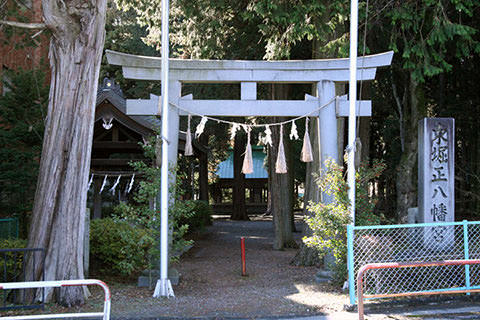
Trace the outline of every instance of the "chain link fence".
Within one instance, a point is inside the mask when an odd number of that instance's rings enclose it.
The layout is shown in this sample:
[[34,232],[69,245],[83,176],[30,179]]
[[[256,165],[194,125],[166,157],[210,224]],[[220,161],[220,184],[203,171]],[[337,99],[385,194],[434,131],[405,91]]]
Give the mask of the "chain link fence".
[[[350,301],[352,305],[356,303],[356,277],[359,268],[369,263],[404,262],[427,262],[445,260],[480,259],[480,222],[465,222],[375,226],[347,226],[348,242],[348,256],[349,278]],[[366,295],[380,295],[386,297],[394,294],[414,292],[436,291],[452,289],[480,287],[480,266],[444,266],[371,270],[366,275],[364,281],[364,291]]]

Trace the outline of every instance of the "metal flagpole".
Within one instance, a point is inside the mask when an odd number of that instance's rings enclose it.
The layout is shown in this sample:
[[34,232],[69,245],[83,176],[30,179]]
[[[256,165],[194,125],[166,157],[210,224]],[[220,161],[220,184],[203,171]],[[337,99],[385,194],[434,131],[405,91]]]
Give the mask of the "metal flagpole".
[[350,73],[349,86],[349,116],[348,139],[348,169],[347,180],[349,188],[348,195],[350,203],[350,212],[353,225],[355,222],[355,150],[356,128],[356,110],[357,88],[356,74],[357,70],[357,48],[358,26],[358,0],[351,0],[350,38],[350,64],[349,69]]
[[161,130],[162,148],[161,175],[161,195],[160,199],[161,203],[161,219],[160,242],[160,278],[157,282],[153,297],[169,296],[173,296],[173,290],[168,279],[168,229],[169,231],[168,220],[169,195],[168,184],[169,167],[168,158],[168,146],[169,136],[168,138],[169,98],[168,96],[169,86],[168,76],[169,72],[169,0],[162,0],[161,52],[162,61],[161,64],[161,97],[162,101],[161,108],[162,126]]

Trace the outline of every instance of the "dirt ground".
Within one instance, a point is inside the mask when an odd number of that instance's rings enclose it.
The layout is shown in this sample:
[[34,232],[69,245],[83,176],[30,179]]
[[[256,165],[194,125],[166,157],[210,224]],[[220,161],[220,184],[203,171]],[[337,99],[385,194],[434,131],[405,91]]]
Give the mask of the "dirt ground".
[[[174,266],[181,274],[180,285],[174,286],[175,298],[152,298],[153,289],[138,288],[134,281],[128,282],[109,279],[100,279],[106,281],[112,291],[112,319],[219,319],[252,319],[304,317],[312,316],[316,319],[333,319],[337,320],[358,319],[357,313],[341,311],[348,297],[338,288],[328,284],[320,284],[315,282],[316,267],[296,267],[289,264],[296,252],[292,249],[281,251],[272,251],[273,237],[272,222],[267,218],[254,218],[253,221],[243,222],[220,219],[215,220],[214,224],[196,238],[194,247],[182,257],[181,262]],[[479,298],[476,294],[476,298],[472,297],[447,301],[440,297],[435,300],[413,299],[403,299],[397,302],[378,301],[369,303],[367,310],[369,320],[390,319],[480,319]],[[103,291],[97,288],[92,288],[92,295],[84,306],[68,309],[52,304],[47,305],[44,312],[33,311],[20,314],[82,312],[100,312],[103,307]],[[241,277],[240,239],[243,235],[246,239],[247,277]],[[14,315],[10,312],[0,316]],[[300,233],[295,235],[300,242]]]
[[[315,283],[314,278],[317,268],[313,267],[295,267],[288,264],[295,254],[296,250],[272,251],[273,237],[272,221],[257,218],[252,221],[215,220],[213,225],[206,230],[201,237],[196,239],[194,247],[182,258],[180,263],[175,267],[181,274],[180,284],[174,287],[175,299],[152,299],[150,290],[136,289],[144,294],[137,299],[131,299],[127,304],[114,298],[122,294],[122,288],[113,288],[113,300],[112,311],[114,316],[130,317],[134,316],[163,317],[176,317],[253,318],[269,316],[316,315],[341,310],[347,297],[337,289],[329,285]],[[241,277],[240,239],[243,235],[246,239],[247,277]],[[295,234],[300,242],[300,234]]]
[[[105,279],[112,292],[112,318],[204,318],[222,319],[227,318],[244,318],[251,319],[280,316],[306,316],[333,313],[342,309],[348,298],[339,289],[327,284],[319,284],[314,281],[317,267],[296,267],[288,264],[297,252],[293,249],[278,251],[272,250],[273,238],[272,220],[268,218],[253,218],[252,221],[231,221],[227,219],[216,219],[212,226],[196,237],[194,247],[183,256],[180,262],[174,266],[180,273],[180,283],[173,287],[176,298],[152,298],[153,289],[138,288],[135,283],[126,283]],[[103,302],[103,291],[93,287],[92,295],[84,307],[67,309],[52,305],[46,307],[45,313],[60,312],[97,312],[102,310]],[[243,235],[246,239],[246,251],[247,277],[241,277],[240,239]],[[297,240],[300,241],[300,233],[296,233]],[[298,223],[299,231],[302,226]]]

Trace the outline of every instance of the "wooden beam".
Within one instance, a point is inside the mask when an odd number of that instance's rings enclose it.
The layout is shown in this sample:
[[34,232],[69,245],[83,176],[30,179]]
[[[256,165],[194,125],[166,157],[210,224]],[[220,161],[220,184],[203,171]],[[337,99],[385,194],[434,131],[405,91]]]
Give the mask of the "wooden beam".
[[92,167],[97,166],[125,166],[130,167],[129,163],[132,162],[141,161],[148,162],[148,160],[144,158],[139,158],[141,159],[91,159],[91,165]]
[[[328,70],[349,69],[349,58],[342,58],[338,59],[324,59],[302,60],[283,60],[275,61],[253,60],[207,60],[185,59],[169,59],[170,70],[269,70]],[[110,50],[106,50],[107,59],[109,64],[132,67],[161,69],[161,57],[142,56],[123,53]],[[357,63],[360,68],[373,68],[390,65],[393,57],[393,51],[357,58]]]
[[98,141],[94,141],[93,144],[93,149],[106,149],[111,150],[109,149],[120,150],[129,150],[130,153],[132,149],[134,150],[138,150],[136,149],[143,151],[142,147],[136,142],[122,142]]
[[[370,117],[372,113],[372,102],[369,100],[364,100],[358,101],[357,99],[356,104],[356,115],[362,117]],[[337,101],[336,109],[336,113],[337,117],[348,117],[349,115],[349,100],[339,100],[341,101]]]
[[[349,80],[349,58],[344,59],[298,60],[267,61],[207,60],[170,59],[170,80],[180,81],[186,83],[192,82],[197,83],[209,82],[213,83],[232,82],[267,82],[282,83],[317,82],[323,80],[345,82]],[[149,80],[160,80],[161,58],[157,57],[149,57],[133,55],[107,50],[106,53],[109,64],[122,65],[125,78]],[[393,51],[358,58],[357,63],[358,67],[357,80],[370,80],[374,79],[377,67],[387,66],[392,63]]]
[[[172,69],[170,73],[170,80],[175,81],[180,81],[183,83],[221,83],[244,82],[288,83],[315,83],[321,80],[328,80],[338,82],[347,82],[349,78],[349,73],[348,69],[307,70],[225,70],[213,70],[209,69],[203,70],[176,70]],[[161,80],[160,72],[158,68],[129,67],[123,66],[123,76],[128,79],[147,80]],[[357,80],[374,80],[376,73],[376,68],[366,68],[357,70]]]
[[[181,108],[180,115],[188,115],[188,110],[195,114],[214,116],[279,116],[296,117],[311,113],[318,109],[320,106],[318,98],[309,96],[307,100],[194,100],[190,97],[183,97],[175,103]],[[152,99],[148,100],[136,99],[134,100],[128,99],[126,105],[127,115],[152,115],[157,113],[158,97]],[[359,116],[371,116],[371,101],[361,101],[361,107],[359,110]],[[337,107],[337,116],[348,116],[348,100],[342,100]]]

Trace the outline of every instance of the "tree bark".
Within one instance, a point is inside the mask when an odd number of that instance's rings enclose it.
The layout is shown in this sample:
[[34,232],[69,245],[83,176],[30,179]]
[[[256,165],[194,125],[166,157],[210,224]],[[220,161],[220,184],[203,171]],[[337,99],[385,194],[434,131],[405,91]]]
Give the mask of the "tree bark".
[[[83,248],[88,179],[90,164],[95,106],[98,78],[105,35],[104,27],[105,23],[106,0],[73,1],[43,0],[43,20],[52,33],[50,45],[51,84],[47,119],[38,179],[28,243],[28,247],[41,247],[46,249],[45,272],[45,280],[84,279]],[[57,302],[67,306],[83,304],[88,291],[80,287],[66,287],[54,292],[47,289],[47,301],[55,296]],[[41,269],[38,263],[35,270],[29,262],[27,272],[32,272],[36,279],[40,279]]]
[[[292,225],[293,203],[293,184],[290,177],[295,174],[292,169],[291,157],[289,156],[291,152],[291,147],[287,132],[287,127],[283,128],[283,138],[286,160],[288,169],[286,174],[277,174],[275,171],[280,135],[280,126],[271,126],[273,146],[270,148],[268,161],[269,165],[269,176],[271,180],[271,207],[273,218],[275,237],[273,247],[276,251],[286,248],[296,248],[298,247],[294,239]],[[288,93],[286,85],[273,85],[273,98],[277,100],[280,99],[286,99]],[[276,122],[284,121],[288,118],[280,117],[274,117],[272,121]]]
[[234,148],[234,159],[233,163],[234,167],[234,176],[232,200],[233,203],[231,219],[234,220],[249,220],[249,218],[246,210],[245,191],[245,175],[241,172],[243,163],[243,154],[245,150],[246,140],[246,136],[241,133],[237,133],[235,137]]
[[[304,203],[304,216],[310,215],[312,213],[307,209],[310,202],[321,202],[321,193],[314,177],[314,173],[319,173],[321,168],[318,123],[318,117],[311,117],[309,132],[312,147],[313,161],[308,163],[307,162],[306,173]],[[308,247],[302,242],[299,250],[291,262],[292,265],[301,266],[319,266],[323,264],[323,262],[319,255],[317,249]],[[308,236],[313,233],[307,224],[303,222],[302,233],[303,236]]]
[[[207,152],[200,152],[198,157],[199,161],[199,191],[200,197],[199,195],[200,200],[209,202],[209,196],[208,173],[208,156]],[[202,144],[204,146],[208,144],[208,135],[205,134],[200,137],[200,141]]]
[[404,121],[404,149],[399,163],[396,169],[397,214],[398,221],[401,223],[407,223],[408,208],[416,206],[417,182],[417,176],[416,171],[418,148],[418,122],[425,114],[425,103],[423,95],[423,88],[416,80],[409,76],[404,88],[407,99],[404,99],[405,102],[401,109]]

